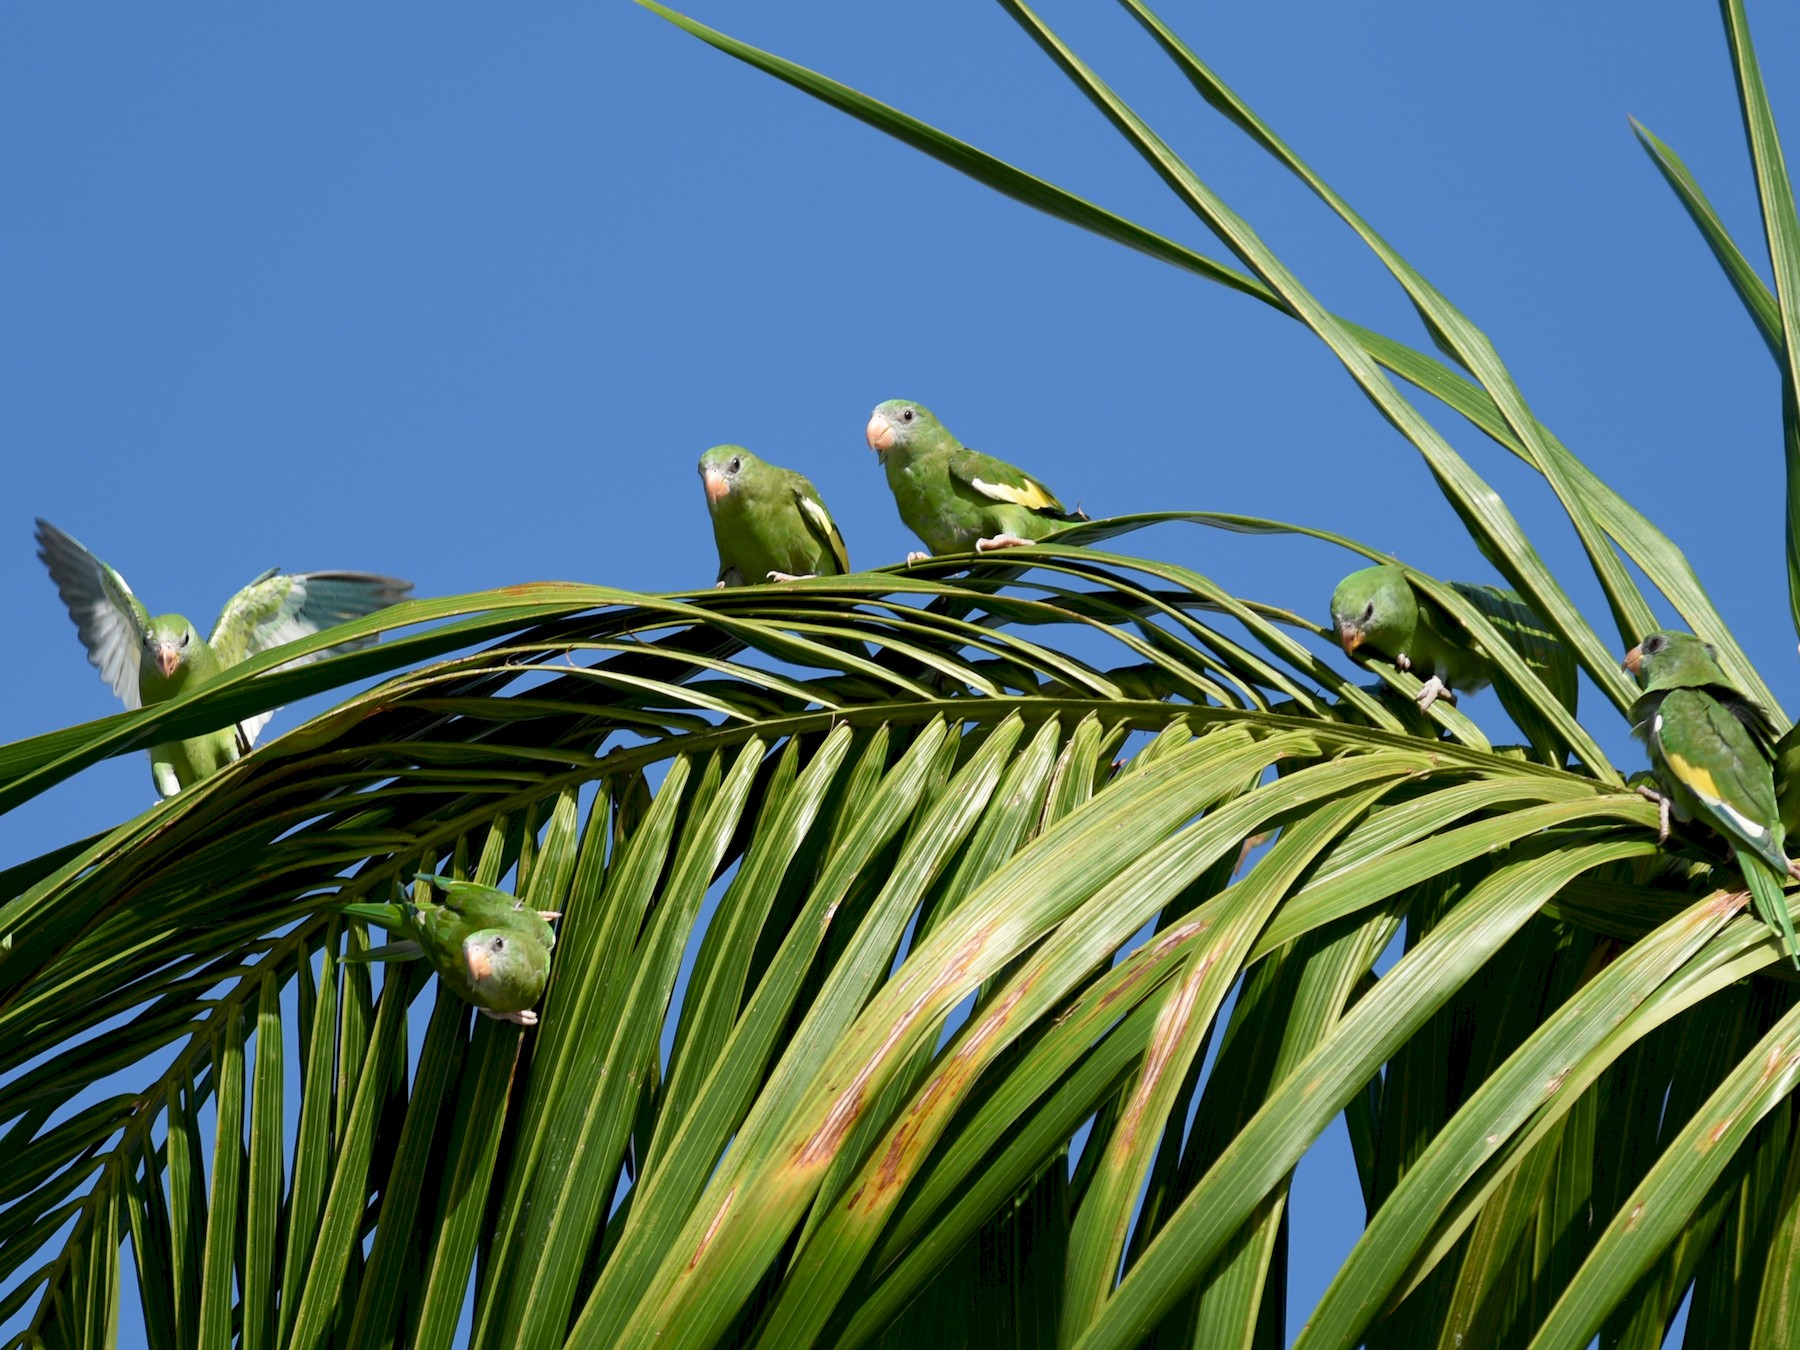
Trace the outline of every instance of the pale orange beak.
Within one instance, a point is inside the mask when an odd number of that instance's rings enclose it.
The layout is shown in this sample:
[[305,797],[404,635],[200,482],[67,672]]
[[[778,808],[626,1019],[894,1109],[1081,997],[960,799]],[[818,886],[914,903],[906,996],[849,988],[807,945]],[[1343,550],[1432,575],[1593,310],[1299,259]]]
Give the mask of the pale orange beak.
[[1339,634],[1341,646],[1347,655],[1353,654],[1362,644],[1365,639],[1363,632],[1352,624],[1344,623],[1339,626]]
[[1622,667],[1635,675],[1640,671],[1642,656],[1641,643],[1626,653],[1622,661]]
[[886,451],[892,447],[895,437],[895,430],[891,422],[881,413],[877,412],[871,416],[866,428],[866,439],[870,449],[879,452]]
[[710,503],[717,503],[730,493],[730,486],[724,474],[714,468],[708,467],[702,473],[706,495]]
[[464,952],[466,965],[472,979],[478,983],[489,978],[492,973],[492,960],[490,952],[484,944],[465,945]]
[[176,643],[165,641],[158,644],[157,653],[157,664],[164,678],[171,677],[180,663],[180,649]]

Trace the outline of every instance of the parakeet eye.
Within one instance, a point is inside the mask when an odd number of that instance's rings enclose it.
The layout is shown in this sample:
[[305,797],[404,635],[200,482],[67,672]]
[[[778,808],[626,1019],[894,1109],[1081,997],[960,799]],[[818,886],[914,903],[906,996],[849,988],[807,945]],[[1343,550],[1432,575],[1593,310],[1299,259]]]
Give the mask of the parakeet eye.
[[1666,639],[1659,635],[1649,639],[1642,644],[1642,649],[1645,653],[1652,654],[1660,652],[1666,645]]
[[1373,602],[1370,602],[1365,608],[1361,617],[1361,621],[1366,624],[1374,618],[1375,608]]
[[915,419],[915,410],[908,408],[901,412],[900,416],[902,421],[909,423]]
[[189,644],[189,634],[185,633],[181,637],[180,642],[180,646],[184,648]]
[[491,943],[492,950],[497,953],[503,951],[505,946],[505,938],[496,936]]
[[728,467],[728,471],[734,474],[738,473],[741,468],[741,458],[735,455],[730,461]]

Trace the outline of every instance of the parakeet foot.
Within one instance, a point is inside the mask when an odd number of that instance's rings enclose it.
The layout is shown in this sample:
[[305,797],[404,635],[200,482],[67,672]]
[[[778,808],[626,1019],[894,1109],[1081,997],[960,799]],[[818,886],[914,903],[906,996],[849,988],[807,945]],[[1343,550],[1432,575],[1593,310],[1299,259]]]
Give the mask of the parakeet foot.
[[527,1010],[505,1013],[496,1012],[486,1009],[477,1009],[482,1015],[494,1020],[511,1022],[523,1027],[531,1027],[537,1025],[539,1020],[535,1011]]
[[537,913],[542,920],[549,922],[557,920],[562,917],[562,911],[546,911],[538,910]]
[[1410,659],[1405,653],[1401,653],[1396,659],[1395,664],[1400,671],[1410,673],[1412,666]]
[[725,580],[720,580],[715,583],[714,589],[723,589],[727,588],[727,584]]
[[[1659,844],[1666,842],[1670,832],[1671,814],[1671,798],[1646,785],[1638,785],[1636,791],[1642,796],[1658,805],[1659,811],[1659,831],[1658,840]],[[1790,869],[1800,865],[1790,863]],[[1795,876],[1800,877],[1800,872],[1796,872]]]
[[1438,675],[1426,680],[1417,697],[1417,703],[1421,712],[1427,712],[1441,697],[1451,704],[1455,702],[1454,696]]
[[811,579],[816,577],[816,573],[793,574],[771,569],[767,574],[767,580],[771,582],[791,582],[803,579]]
[[995,536],[976,539],[976,551],[990,551],[1003,548],[1032,546],[1033,541],[1016,535],[1003,533]]
[[931,560],[932,554],[920,551],[909,551],[906,557],[906,565],[909,567]]

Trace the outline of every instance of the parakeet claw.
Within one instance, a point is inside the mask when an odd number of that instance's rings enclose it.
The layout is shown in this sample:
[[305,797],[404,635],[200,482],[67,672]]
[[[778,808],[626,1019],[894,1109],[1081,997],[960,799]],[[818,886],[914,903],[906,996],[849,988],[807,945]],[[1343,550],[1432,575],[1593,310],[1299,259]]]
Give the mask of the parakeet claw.
[[537,913],[540,918],[547,922],[557,920],[562,917],[562,911],[546,911],[538,910]]
[[522,1027],[531,1027],[537,1025],[539,1020],[537,1014],[530,1010],[503,1013],[485,1009],[477,1009],[482,1015],[494,1020],[511,1022]]
[[817,573],[793,574],[777,570],[770,570],[767,574],[767,580],[771,582],[791,582],[803,579],[813,579]]
[[1401,653],[1396,659],[1395,665],[1402,671],[1410,673],[1412,666],[1410,659],[1405,653]]
[[727,584],[725,580],[721,579],[715,583],[714,589],[723,589],[727,588]]
[[1032,546],[1033,541],[1013,534],[1000,534],[995,536],[977,539],[975,547],[979,551],[990,551],[1003,548]]
[[1417,697],[1418,706],[1421,712],[1427,712],[1435,702],[1442,698],[1453,704],[1454,696],[1438,675],[1426,680]]
[[[1635,789],[1639,794],[1658,805],[1659,811],[1659,829],[1658,840],[1659,844],[1666,842],[1670,833],[1671,813],[1671,798],[1651,787],[1641,784]],[[1789,864],[1792,868],[1798,864]]]
[[906,557],[906,565],[910,567],[930,560],[932,556],[929,552],[916,551],[909,551]]

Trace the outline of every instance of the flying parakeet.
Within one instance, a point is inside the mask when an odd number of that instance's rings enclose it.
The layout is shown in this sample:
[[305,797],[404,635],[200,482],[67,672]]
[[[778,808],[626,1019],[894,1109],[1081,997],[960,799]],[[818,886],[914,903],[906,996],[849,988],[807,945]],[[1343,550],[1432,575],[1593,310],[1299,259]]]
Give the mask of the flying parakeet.
[[1797,871],[1784,852],[1771,761],[1773,732],[1762,710],[1728,682],[1710,647],[1691,634],[1658,632],[1649,634],[1623,659],[1645,692],[1632,706],[1633,731],[1645,740],[1657,779],[1663,788],[1664,835],[1669,808],[1682,821],[1699,819],[1728,840],[1763,921],[1779,932],[1790,958],[1800,967],[1800,951],[1784,894],[1785,879]]
[[[1418,676],[1425,682],[1417,698],[1421,712],[1452,691],[1475,692],[1493,683],[1493,664],[1469,633],[1431,598],[1415,590],[1398,563],[1362,568],[1341,580],[1331,599],[1332,624],[1346,655],[1374,655]],[[1575,662],[1553,633],[1515,593],[1486,585],[1452,582],[1448,585],[1481,612],[1559,702],[1573,713],[1578,692]],[[1520,728],[1540,748],[1549,740],[1541,714],[1510,690],[1502,688],[1501,701]]]
[[[94,665],[128,709],[155,705],[197,688],[226,669],[260,653],[397,602],[411,590],[411,582],[362,572],[264,573],[228,600],[209,637],[203,639],[188,619],[175,613],[152,618],[119,574],[67,534],[40,518],[36,523],[38,554],[47,567]],[[247,753],[273,712],[263,712],[215,732],[152,746],[150,750],[155,788],[164,799],[205,778]],[[301,659],[307,661],[373,644],[371,635]]]
[[[881,460],[903,521],[937,554],[1028,545],[1068,523],[1089,519],[1081,510],[1067,511],[1049,489],[1009,463],[963,446],[925,406],[906,400],[890,400],[876,407],[866,427],[866,440]],[[907,562],[924,561],[930,554],[911,552]]]
[[850,569],[846,546],[839,531],[811,482],[799,473],[764,462],[740,445],[720,445],[708,450],[699,462],[720,562],[717,584],[722,587],[847,573]]
[[556,935],[548,922],[560,914],[529,909],[516,896],[493,887],[421,873],[414,879],[444,893],[441,903],[427,896],[398,904],[341,904],[340,910],[378,924],[403,938],[399,942],[368,952],[366,960],[407,960],[423,956],[452,991],[489,1017],[531,1027],[539,1021],[531,1009],[543,994]]

